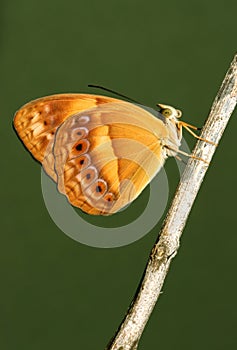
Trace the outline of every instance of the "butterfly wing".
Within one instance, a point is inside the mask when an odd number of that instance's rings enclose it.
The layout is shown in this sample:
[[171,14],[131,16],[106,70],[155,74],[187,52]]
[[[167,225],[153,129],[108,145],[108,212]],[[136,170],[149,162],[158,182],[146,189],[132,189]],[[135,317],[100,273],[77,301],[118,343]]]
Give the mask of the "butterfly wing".
[[71,204],[80,208],[87,213],[97,215],[106,215],[116,212],[135,199],[155,175],[163,164],[165,158],[162,147],[161,140],[167,136],[167,129],[162,121],[154,117],[150,113],[139,107],[124,101],[117,101],[101,105],[75,114],[68,118],[57,130],[53,150],[59,191],[65,194]]
[[42,163],[44,159],[44,168],[47,174],[53,178],[56,182],[57,178],[54,168],[54,158],[52,154],[52,149],[54,142],[55,133],[58,127],[68,118],[77,112],[82,111],[95,106],[113,101],[115,101],[115,99],[109,97],[85,94],[60,94],[49,96],[35,100],[25,105],[15,114],[14,121],[14,126],[20,138],[26,147],[31,153],[35,159]]

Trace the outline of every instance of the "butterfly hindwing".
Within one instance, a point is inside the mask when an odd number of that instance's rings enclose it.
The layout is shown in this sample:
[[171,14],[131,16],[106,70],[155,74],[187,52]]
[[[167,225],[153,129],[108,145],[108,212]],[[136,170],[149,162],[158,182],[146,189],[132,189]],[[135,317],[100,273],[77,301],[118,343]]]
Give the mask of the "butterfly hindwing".
[[164,159],[161,146],[154,130],[161,132],[165,133],[163,122],[155,118],[149,113],[139,107],[126,102],[120,101],[101,105],[75,114],[68,118],[57,130],[53,150],[59,191],[66,194],[70,203],[91,214],[110,214],[117,211],[136,198],[155,175],[163,164]]

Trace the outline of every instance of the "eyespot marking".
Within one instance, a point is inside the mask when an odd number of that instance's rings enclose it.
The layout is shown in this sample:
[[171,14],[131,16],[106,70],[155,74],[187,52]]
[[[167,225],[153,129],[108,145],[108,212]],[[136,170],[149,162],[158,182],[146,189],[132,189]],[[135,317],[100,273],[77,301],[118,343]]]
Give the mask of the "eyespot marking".
[[96,192],[102,192],[102,187],[99,185],[97,185],[96,188]]
[[90,121],[90,117],[88,116],[80,116],[79,121],[81,124],[85,124],[89,122]]
[[113,202],[115,199],[114,195],[112,194],[114,193],[109,192],[108,193],[107,192],[103,198],[104,200],[105,201],[109,204]]
[[84,127],[80,127],[78,128],[74,128],[71,134],[72,141],[73,140],[75,140],[85,138],[88,136],[88,129]]
[[82,139],[78,141],[72,149],[71,154],[72,159],[74,157],[78,157],[78,156],[83,154],[87,152],[89,148],[90,144],[88,140],[84,139]]
[[93,166],[89,166],[81,171],[77,176],[78,179],[81,183],[82,188],[86,188],[95,181],[98,177],[98,173],[95,167]]
[[72,166],[75,166],[77,170],[77,172],[79,172],[86,168],[90,165],[90,159],[89,155],[85,154],[83,155],[73,159],[71,162],[72,162]]
[[98,201],[97,200],[99,199],[106,193],[107,189],[107,183],[102,179],[100,178],[95,181],[86,189],[86,193],[89,198],[89,199]]

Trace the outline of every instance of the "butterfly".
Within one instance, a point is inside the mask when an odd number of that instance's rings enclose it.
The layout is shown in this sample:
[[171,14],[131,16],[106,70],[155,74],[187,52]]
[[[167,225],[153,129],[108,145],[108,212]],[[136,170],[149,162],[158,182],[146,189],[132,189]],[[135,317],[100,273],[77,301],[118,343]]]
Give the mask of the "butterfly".
[[182,127],[186,128],[191,134],[200,139],[191,129],[197,129],[196,127],[179,120],[181,116],[181,111],[173,107],[162,104],[157,105],[160,109],[155,116],[141,106],[120,99],[104,96],[88,94],[58,94],[37,99],[26,104],[17,111],[14,118],[14,127],[22,142],[36,160],[42,163],[45,172],[56,182],[59,192],[65,195],[71,204],[92,215],[109,215],[115,213],[137,198],[162,167],[167,157],[172,156],[177,156],[177,153],[185,153],[179,150],[182,137]]

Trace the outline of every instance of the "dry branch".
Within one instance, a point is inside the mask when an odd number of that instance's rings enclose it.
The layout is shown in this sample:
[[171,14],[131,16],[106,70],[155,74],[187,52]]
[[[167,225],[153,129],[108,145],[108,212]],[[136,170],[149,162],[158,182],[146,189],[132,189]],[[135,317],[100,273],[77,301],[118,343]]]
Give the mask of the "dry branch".
[[[157,240],[151,252],[140,287],[127,313],[116,334],[108,346],[106,350],[136,350],[138,345],[139,340],[146,324],[157,301],[172,259],[176,254],[179,247],[180,238],[189,214],[202,182],[209,165],[207,163],[190,158],[182,176],[174,198]],[[218,144],[225,129],[237,102],[237,56],[236,54],[224,79],[220,89],[214,101],[209,115],[202,132],[201,137]],[[196,145],[193,154],[198,157],[210,162],[217,147],[199,140]]]

